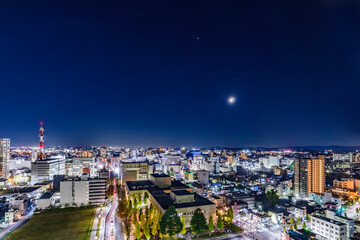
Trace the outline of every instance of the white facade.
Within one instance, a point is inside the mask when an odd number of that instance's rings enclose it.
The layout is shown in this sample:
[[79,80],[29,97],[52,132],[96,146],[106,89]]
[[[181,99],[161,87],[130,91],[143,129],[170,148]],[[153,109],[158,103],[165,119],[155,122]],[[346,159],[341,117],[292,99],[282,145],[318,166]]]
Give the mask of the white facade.
[[311,231],[318,235],[316,236],[331,240],[346,240],[347,238],[347,228],[346,224],[343,223],[323,216],[314,216],[314,214],[311,218],[311,228],[310,226]]
[[205,185],[209,184],[209,172],[205,171],[199,171],[198,174],[198,179],[199,183]]
[[0,176],[3,178],[7,179],[9,176],[9,170],[10,152],[10,139],[4,138],[0,138]]
[[79,206],[82,204],[85,205],[95,205],[104,204],[106,197],[106,179],[72,179],[70,180],[65,180],[60,182],[60,204],[63,205],[67,204],[71,205],[75,204]]
[[52,180],[54,175],[65,175],[65,157],[58,157],[60,158],[55,158],[40,160],[38,160],[31,164],[31,184],[33,185],[39,182],[45,181]]
[[354,219],[350,219],[345,217],[339,216],[336,215],[335,211],[327,210],[326,211],[326,216],[329,218],[343,223],[346,224],[347,228],[346,227],[347,232],[347,236],[349,240],[353,235],[354,237]]
[[341,203],[343,202],[341,198],[337,197],[333,197],[331,192],[324,192],[324,194],[309,193],[309,199],[314,201],[318,204],[322,206],[326,203],[342,204]]
[[83,170],[84,168],[88,168],[90,171],[90,176],[93,177],[95,173],[95,157],[80,157],[76,158],[73,158],[72,160],[72,164],[68,174],[70,176],[80,176],[83,174]]
[[279,166],[280,164],[280,162],[279,157],[275,156],[268,156],[270,157],[260,158],[260,161],[262,161],[264,168],[271,168],[273,166]]

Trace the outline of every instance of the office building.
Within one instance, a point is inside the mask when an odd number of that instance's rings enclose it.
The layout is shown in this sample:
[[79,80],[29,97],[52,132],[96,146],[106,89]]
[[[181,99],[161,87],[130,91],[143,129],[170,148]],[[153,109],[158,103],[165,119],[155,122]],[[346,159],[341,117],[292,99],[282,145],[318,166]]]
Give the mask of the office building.
[[36,160],[35,162],[31,163],[31,184],[33,185],[39,182],[48,181],[53,180],[54,175],[65,175],[65,157],[63,156],[56,156],[58,157],[47,158],[40,160]]
[[80,176],[84,173],[87,173],[91,176],[89,177],[94,177],[95,171],[95,157],[76,157],[69,161],[67,165],[68,175],[71,176]]
[[128,181],[137,181],[148,180],[149,178],[149,165],[147,161],[126,160],[122,160],[121,167],[121,174],[122,184],[124,184]]
[[63,207],[65,204],[69,204],[71,206],[75,204],[78,206],[83,205],[97,205],[104,204],[106,197],[106,179],[96,178],[90,178],[85,174],[79,178],[75,178],[64,180],[60,182],[60,203]]
[[0,176],[3,178],[7,179],[9,176],[9,170],[10,152],[10,139],[6,138],[0,138]]
[[323,194],[325,190],[325,160],[324,156],[320,156],[316,159],[310,158],[304,158],[296,159],[294,165],[294,177],[295,191],[295,195],[302,198],[308,197],[310,192],[319,194]]

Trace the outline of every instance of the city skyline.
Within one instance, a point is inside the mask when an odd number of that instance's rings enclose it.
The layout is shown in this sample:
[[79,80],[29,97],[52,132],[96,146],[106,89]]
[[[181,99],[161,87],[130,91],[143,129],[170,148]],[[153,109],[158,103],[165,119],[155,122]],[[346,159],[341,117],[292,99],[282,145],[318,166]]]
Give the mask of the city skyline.
[[65,2],[61,5],[46,1],[40,1],[36,3],[24,2],[21,8],[15,2],[2,2],[0,10],[0,20],[5,23],[0,34],[1,54],[0,74],[3,104],[0,122],[0,137],[12,139],[13,146],[36,145],[38,125],[41,120],[45,123],[45,146],[65,145],[180,146],[269,147],[325,145],[360,146],[360,128],[358,122],[360,101],[355,91],[360,86],[359,43],[360,37],[358,28],[360,4],[356,2],[324,1],[305,1],[300,5],[286,1],[259,4],[253,1],[229,2],[181,2],[169,4],[165,1],[152,4],[144,2],[111,2],[105,3]]

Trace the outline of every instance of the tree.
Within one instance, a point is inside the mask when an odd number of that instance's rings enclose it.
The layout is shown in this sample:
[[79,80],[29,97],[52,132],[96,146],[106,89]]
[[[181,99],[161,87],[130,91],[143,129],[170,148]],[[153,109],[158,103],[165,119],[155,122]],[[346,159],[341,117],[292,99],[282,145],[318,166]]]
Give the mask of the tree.
[[135,236],[137,240],[139,240],[141,237],[141,230],[139,224],[140,223],[136,223],[135,225],[134,223],[135,229]]
[[309,223],[311,219],[309,214],[306,215],[306,219]]
[[356,213],[359,214],[359,208],[356,208]]
[[171,238],[176,234],[180,233],[182,226],[181,220],[176,211],[175,207],[172,204],[165,212],[161,220],[160,225],[160,229],[162,234],[164,235],[168,234]]
[[227,213],[227,220],[230,224],[231,223],[234,217],[233,210],[231,206],[230,206]]
[[138,206],[138,200],[135,194],[134,199],[134,208],[137,208]]
[[293,225],[290,225],[290,230],[292,230],[293,232],[294,228],[293,230]]
[[290,224],[294,224],[294,219],[292,217],[290,220]]
[[151,237],[150,228],[148,223],[144,224],[147,225],[145,227],[144,234],[147,240],[149,240]]
[[294,229],[297,230],[297,224],[295,222],[294,227]]
[[131,199],[130,201],[129,199],[128,206],[128,207],[131,212],[133,205]]
[[139,220],[140,220],[141,227],[143,231],[144,233],[145,231],[146,223],[147,223],[146,219],[146,215],[145,214],[141,214],[141,216]]
[[181,217],[181,221],[183,225],[182,227],[181,234],[186,234],[185,222],[183,214]]
[[148,197],[146,191],[144,194],[143,200],[143,204],[146,204],[147,203],[147,199]]
[[113,197],[114,190],[114,186],[111,184],[109,185],[108,186],[108,187],[106,191],[107,198],[110,199]]
[[148,207],[145,208],[145,213],[146,221],[149,221],[150,211]]
[[345,211],[344,216],[345,217],[347,218],[347,213]]
[[161,213],[157,214],[156,214],[152,222],[153,223],[152,226],[152,230],[151,232],[153,236],[157,236],[156,235],[158,232],[160,216],[158,215]]
[[276,193],[278,192],[273,189],[270,190],[266,192],[266,197],[268,201],[269,201],[272,206],[273,206],[278,202],[279,198],[278,194]]
[[306,222],[303,222],[302,227],[302,229],[307,229],[307,227],[305,223]]
[[211,231],[211,232],[215,230],[215,228],[212,215],[210,215],[208,227],[209,231]]
[[283,229],[283,233],[287,232],[286,231],[286,228],[284,224]]
[[197,209],[196,209],[191,219],[190,226],[191,224],[191,231],[196,234],[201,234],[208,230],[208,226],[203,211],[199,208]]
[[297,219],[298,223],[302,222],[301,221],[301,218],[300,217]]
[[129,206],[130,204],[124,199],[120,199],[122,200],[119,200],[117,211],[118,216],[122,219],[124,219],[130,215],[130,211]]
[[127,217],[128,218],[124,219],[124,227],[123,229],[127,240],[131,240],[130,239],[131,232],[133,227],[131,222],[131,218]]
[[217,228],[220,230],[224,229],[223,228],[223,224],[221,214],[219,213],[217,217]]

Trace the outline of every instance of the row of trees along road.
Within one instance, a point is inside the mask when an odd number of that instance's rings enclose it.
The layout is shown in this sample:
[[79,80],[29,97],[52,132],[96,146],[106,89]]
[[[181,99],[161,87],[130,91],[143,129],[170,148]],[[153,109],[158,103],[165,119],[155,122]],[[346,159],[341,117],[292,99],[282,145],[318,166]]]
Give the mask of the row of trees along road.
[[[125,236],[127,240],[132,236],[139,240],[140,239],[160,239],[166,236],[172,238],[179,233],[186,234],[184,215],[180,217],[173,205],[169,206],[162,217],[161,214],[153,205],[148,203],[148,197],[145,193],[143,197],[139,194],[135,194],[127,199],[125,192],[122,188],[118,193],[119,197],[117,213],[121,220]],[[195,211],[191,219],[190,224],[191,228],[190,229],[192,233],[197,235],[197,236],[206,232],[211,232],[215,231],[214,219],[211,215],[209,219],[209,223],[207,223],[205,216],[202,210],[198,207]],[[224,227],[223,221],[231,223],[233,218],[233,211],[230,207],[228,211],[223,217],[219,212],[217,215],[216,229],[222,231]]]

